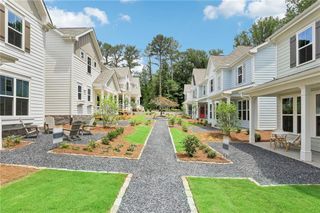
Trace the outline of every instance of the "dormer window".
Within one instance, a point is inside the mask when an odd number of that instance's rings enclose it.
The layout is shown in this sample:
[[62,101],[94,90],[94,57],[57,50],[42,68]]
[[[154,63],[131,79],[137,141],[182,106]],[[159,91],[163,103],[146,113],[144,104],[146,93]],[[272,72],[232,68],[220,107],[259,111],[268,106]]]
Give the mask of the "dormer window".
[[9,43],[19,48],[22,48],[23,28],[23,22],[22,18],[18,16],[14,13],[10,11],[8,11],[8,43]]
[[210,82],[210,92],[213,92],[214,90],[214,79],[211,79]]
[[314,28],[310,27],[305,30],[299,33],[298,32],[297,38],[298,60],[298,64],[302,64],[307,62],[313,60],[313,29]]
[[85,59],[85,53],[82,51],[80,51],[80,55],[81,59]]
[[243,82],[243,66],[239,66],[237,69],[237,82],[238,84],[242,84]]

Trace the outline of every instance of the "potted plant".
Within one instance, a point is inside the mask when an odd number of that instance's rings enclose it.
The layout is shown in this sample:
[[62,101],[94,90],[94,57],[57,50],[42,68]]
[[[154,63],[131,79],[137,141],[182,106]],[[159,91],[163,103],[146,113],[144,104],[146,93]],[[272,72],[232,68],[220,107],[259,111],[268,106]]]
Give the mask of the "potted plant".
[[230,141],[230,133],[233,131],[237,130],[237,129],[239,125],[239,121],[237,113],[237,106],[232,103],[228,104],[230,103],[221,102],[217,108],[216,113],[218,118],[217,121],[218,127],[222,130],[223,134],[223,143],[228,145]]

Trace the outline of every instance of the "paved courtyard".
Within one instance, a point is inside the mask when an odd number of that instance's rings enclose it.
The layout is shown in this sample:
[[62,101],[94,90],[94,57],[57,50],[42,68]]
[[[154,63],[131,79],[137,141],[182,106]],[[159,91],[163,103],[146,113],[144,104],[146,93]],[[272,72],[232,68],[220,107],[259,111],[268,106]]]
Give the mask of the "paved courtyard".
[[[134,160],[77,156],[59,155],[47,153],[53,146],[49,135],[40,135],[35,143],[24,148],[13,151],[1,151],[0,162],[2,163],[19,164],[55,168],[63,168],[81,170],[106,171],[132,173],[133,176],[121,203],[119,212],[190,212],[184,191],[181,176],[235,177],[251,177],[261,184],[320,183],[320,169],[304,163],[270,152],[249,144],[235,143],[231,144],[230,157],[234,164],[223,165],[177,162],[175,156],[166,122],[165,120],[157,120],[140,160]],[[213,143],[210,145],[218,150],[222,147],[220,143]]]

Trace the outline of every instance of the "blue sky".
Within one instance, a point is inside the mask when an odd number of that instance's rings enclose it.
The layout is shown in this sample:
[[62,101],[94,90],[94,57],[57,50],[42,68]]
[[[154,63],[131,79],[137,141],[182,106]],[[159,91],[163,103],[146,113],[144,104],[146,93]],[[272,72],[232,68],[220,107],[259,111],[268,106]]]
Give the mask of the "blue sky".
[[189,48],[201,49],[206,50],[217,48],[223,49],[226,54],[232,51],[233,41],[234,36],[241,30],[248,29],[251,25],[258,17],[271,15],[276,16],[283,16],[285,9],[285,5],[284,0],[253,0],[249,1],[243,0],[226,0],[204,1],[197,0],[179,1],[163,1],[121,0],[117,1],[105,0],[87,1],[67,0],[45,0],[54,24],[60,27],[94,26],[98,39],[113,44],[117,44],[121,43],[135,45],[142,51],[157,33],[161,33],[167,36],[171,36],[178,40],[181,45],[182,50]]

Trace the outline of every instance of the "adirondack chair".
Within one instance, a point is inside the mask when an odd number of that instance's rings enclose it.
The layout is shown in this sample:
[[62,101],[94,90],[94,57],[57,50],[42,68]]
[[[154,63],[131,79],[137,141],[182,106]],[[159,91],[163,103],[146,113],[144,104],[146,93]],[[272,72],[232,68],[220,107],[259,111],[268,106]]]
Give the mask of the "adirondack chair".
[[29,125],[27,126],[20,118],[21,125],[22,123],[23,128],[25,131],[25,137],[28,138],[34,138],[38,137],[39,131],[37,126],[33,125]]
[[53,132],[53,128],[55,127],[55,121],[53,117],[47,117],[45,118],[44,129],[45,133],[49,134]]
[[64,131],[64,135],[66,138],[66,139],[70,141],[81,140],[80,135],[79,137],[80,130],[82,123],[81,121],[77,121],[73,123],[72,124],[70,129],[63,129]]
[[95,127],[93,124],[95,121],[95,117],[91,118],[91,119],[88,124],[84,124],[81,129],[80,132],[82,135],[92,135],[91,130],[94,126]]
[[301,138],[300,134],[297,134],[289,133],[286,138],[285,147],[286,147],[286,151],[287,151],[292,147],[300,147],[301,145]]

